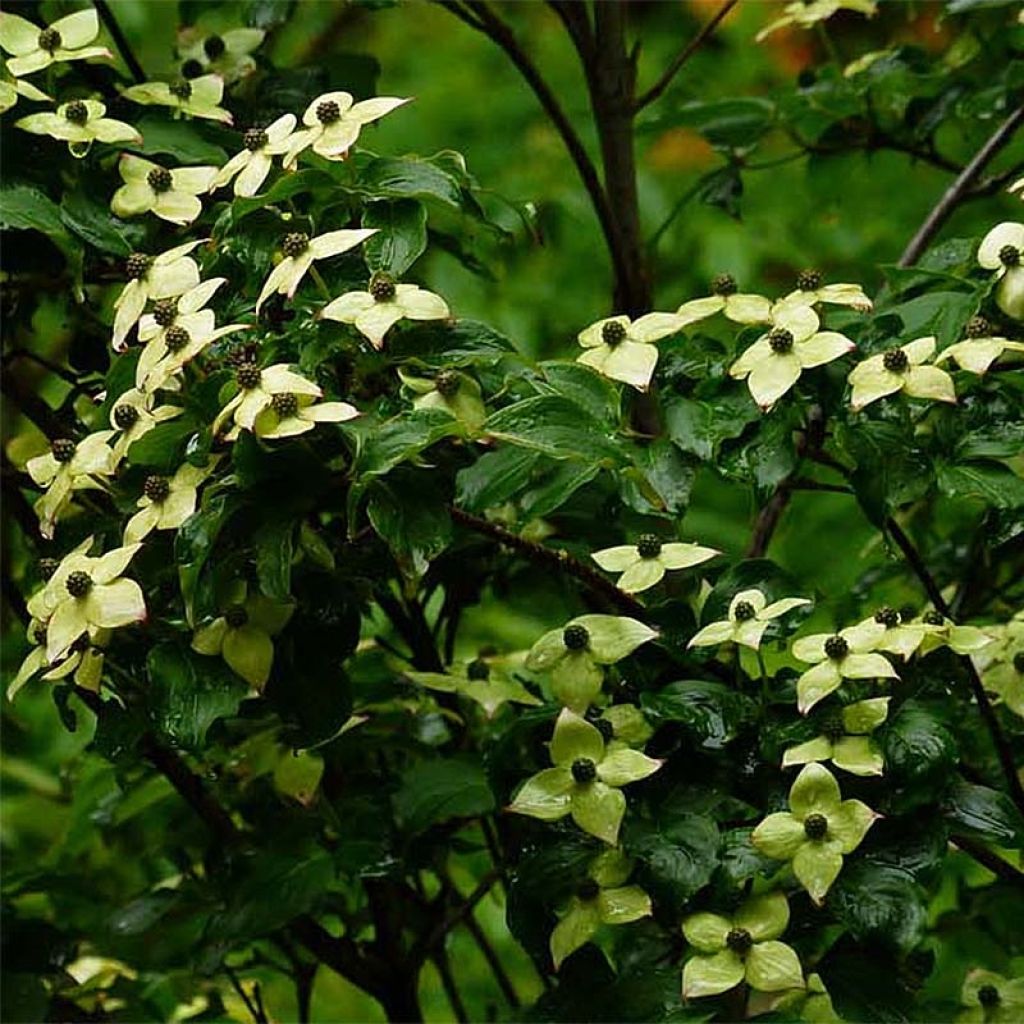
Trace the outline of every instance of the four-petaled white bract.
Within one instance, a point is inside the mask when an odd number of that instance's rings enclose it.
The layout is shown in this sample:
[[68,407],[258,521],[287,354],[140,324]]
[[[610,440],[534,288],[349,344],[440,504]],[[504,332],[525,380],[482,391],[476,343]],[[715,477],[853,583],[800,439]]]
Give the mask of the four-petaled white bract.
[[[106,109],[104,104],[95,100],[72,101],[85,111],[86,117],[83,122],[68,114],[71,103],[61,104],[55,112],[45,112],[27,116],[16,122],[16,127],[36,135],[47,135],[55,139],[67,142],[72,155],[80,158],[85,156],[94,141],[108,144],[121,143],[140,143],[143,137],[131,124],[105,117]],[[70,114],[74,115],[79,111],[72,109]]]
[[370,291],[352,291],[335,298],[321,310],[320,316],[333,321],[351,324],[365,336],[376,349],[383,349],[385,336],[392,326],[403,319],[422,321],[446,319],[451,315],[447,304],[440,296],[412,284],[395,284],[393,296],[387,298],[377,299]]
[[692,543],[668,542],[660,545],[656,554],[643,555],[636,544],[616,546],[592,553],[592,557],[603,570],[621,573],[617,586],[626,593],[641,592],[657,584],[664,576],[666,571],[690,568],[703,563],[721,554],[719,550]]
[[869,776],[883,774],[884,760],[880,750],[869,735],[886,720],[890,697],[865,699],[845,706],[840,713],[843,732],[841,736],[821,735],[786,750],[782,762],[783,767],[831,760],[836,767],[856,775]]
[[58,459],[52,447],[49,453],[30,459],[25,466],[33,481],[45,489],[44,494],[35,502],[35,511],[39,519],[40,533],[47,539],[52,538],[56,523],[70,504],[74,490],[101,488],[98,478],[111,476],[116,470],[116,458],[108,443],[114,432],[109,430],[94,432],[75,445],[73,455],[67,460]]
[[1011,340],[1001,336],[989,336],[969,338],[953,344],[942,350],[935,360],[936,365],[951,360],[962,370],[979,375],[985,374],[995,362],[1006,353],[1024,353],[1024,343]]
[[226,185],[234,179],[233,191],[236,196],[251,197],[257,193],[271,170],[273,156],[283,154],[296,122],[295,115],[285,114],[273,121],[264,131],[267,140],[255,149],[244,148],[232,158],[220,169],[210,187],[211,191]]
[[123,540],[126,545],[142,541],[154,530],[170,530],[180,528],[197,508],[199,486],[216,467],[217,457],[212,457],[203,468],[184,463],[167,481],[167,495],[157,500],[143,493],[137,502],[139,509],[126,524]]
[[57,34],[58,44],[52,51],[41,45],[42,30],[30,21],[5,11],[0,12],[0,47],[12,56],[7,62],[7,71],[18,78],[49,67],[52,63],[100,57],[112,57],[110,51],[104,46],[88,46],[100,32],[96,9],[88,8],[61,18],[49,25],[47,30]]
[[682,329],[684,322],[677,314],[654,312],[645,315],[634,321],[623,315],[609,317],[595,322],[579,333],[578,342],[586,351],[577,357],[577,361],[594,369],[608,378],[626,383],[640,391],[647,390],[658,359],[658,350],[654,343]]
[[[773,620],[793,609],[811,603],[807,598],[784,598],[768,604],[766,597],[760,590],[753,588],[736,593],[730,603],[726,619],[707,623],[688,643],[688,647],[717,645],[729,641],[754,649],[759,649],[763,634]],[[741,609],[742,617],[737,614],[737,608]]]
[[[181,167],[171,170],[137,156],[126,154],[121,157],[119,169],[125,184],[116,191],[111,201],[111,209],[119,217],[130,217],[149,212],[174,224],[185,225],[196,219],[202,211],[202,204],[197,195],[207,192],[218,169],[213,166]],[[168,188],[155,188],[153,183],[159,173],[169,174]]]
[[[859,363],[851,372],[848,379],[852,389],[851,404],[854,410],[859,410],[879,399],[901,391],[910,397],[955,403],[956,398],[953,380],[947,372],[934,365],[923,365],[935,354],[936,340],[932,335],[916,339],[902,346],[873,356]],[[898,366],[892,357],[899,352],[903,353]],[[887,366],[887,358],[893,367]]]
[[230,124],[234,121],[230,112],[220,106],[224,90],[224,81],[220,76],[211,74],[195,78],[174,86],[164,82],[148,82],[135,85],[123,90],[122,94],[125,98],[141,105],[156,105],[169,107],[180,113]]
[[1024,319],[1024,223],[1014,222],[1002,222],[988,232],[980,244],[977,254],[978,264],[986,270],[995,271],[996,286],[995,299],[1000,309],[1009,316],[1018,320]]

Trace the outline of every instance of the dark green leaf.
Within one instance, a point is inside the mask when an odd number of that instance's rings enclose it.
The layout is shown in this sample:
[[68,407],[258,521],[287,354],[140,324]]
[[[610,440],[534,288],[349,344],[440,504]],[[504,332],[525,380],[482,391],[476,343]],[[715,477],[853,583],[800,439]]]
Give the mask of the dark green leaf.
[[999,791],[980,785],[972,784],[960,779],[955,779],[943,803],[943,812],[946,819],[953,823],[954,832],[963,832],[996,845],[1017,849],[1024,847],[1024,821],[1007,795]]
[[414,199],[376,202],[367,205],[362,221],[362,227],[378,229],[378,233],[365,242],[362,250],[370,271],[382,271],[397,277],[401,276],[425,250],[427,242],[426,229],[427,214],[424,206]]
[[394,798],[395,813],[404,828],[411,833],[421,832],[433,825],[454,819],[472,817],[491,812],[495,809],[494,797],[484,771],[477,761],[460,758],[422,762],[414,766],[403,776],[401,785]]

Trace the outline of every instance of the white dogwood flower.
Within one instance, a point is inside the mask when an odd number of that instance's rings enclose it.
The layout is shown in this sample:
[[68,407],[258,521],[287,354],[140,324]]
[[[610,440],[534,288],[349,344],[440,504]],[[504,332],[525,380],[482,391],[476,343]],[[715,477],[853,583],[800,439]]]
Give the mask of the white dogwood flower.
[[807,598],[784,598],[769,604],[764,594],[757,588],[740,591],[731,600],[726,619],[712,622],[702,628],[688,643],[688,647],[711,646],[730,641],[755,649],[759,649],[762,638],[771,621],[781,616],[794,608],[811,603]]
[[297,119],[291,114],[284,114],[265,128],[251,128],[245,132],[243,138],[244,148],[224,165],[217,174],[211,186],[211,191],[228,184],[234,179],[233,191],[236,196],[250,197],[256,195],[272,168],[272,157],[284,153]]
[[179,467],[172,476],[152,475],[145,479],[142,496],[137,501],[138,510],[127,523],[124,532],[124,544],[132,544],[142,541],[154,530],[176,530],[195,513],[198,501],[198,488],[216,467],[217,458],[212,458],[205,467],[199,467],[186,463]]
[[78,443],[66,438],[53,441],[50,452],[29,460],[25,467],[35,483],[45,488],[45,493],[36,501],[35,510],[40,522],[40,532],[45,537],[52,538],[55,524],[69,504],[75,490],[94,489],[100,486],[95,477],[112,475],[116,466],[113,453],[108,442],[114,431],[99,431],[91,434]]
[[239,80],[255,70],[256,64],[251,55],[264,41],[266,33],[263,29],[242,27],[228,30],[222,33],[205,35],[193,26],[180,31],[178,39],[178,54],[183,62],[181,72],[185,78],[193,79],[204,72],[213,71],[220,75],[229,83]]
[[146,82],[126,88],[122,93],[123,97],[141,105],[153,105],[169,107],[178,115],[214,120],[228,124],[234,122],[231,113],[220,106],[224,90],[224,81],[219,75],[212,74],[172,83],[160,82]]
[[110,423],[112,428],[121,433],[113,445],[113,450],[115,463],[119,463],[133,444],[159,424],[177,416],[184,412],[181,407],[169,405],[156,406],[156,397],[153,393],[147,394],[135,388],[131,388],[120,395],[111,407],[110,414]]
[[797,275],[797,288],[776,302],[777,309],[798,305],[811,306],[818,304],[828,304],[848,306],[859,312],[870,312],[874,306],[860,285],[851,283],[824,284],[822,273],[813,269],[807,269]]
[[688,301],[679,307],[675,314],[682,320],[684,326],[707,318],[721,311],[731,321],[747,324],[770,322],[771,301],[763,296],[750,293],[739,293],[734,278],[728,274],[721,274],[712,281],[712,295]]
[[27,116],[16,122],[16,126],[32,134],[47,135],[55,139],[67,142],[72,155],[78,158],[86,156],[94,141],[110,144],[119,143],[141,143],[142,137],[134,127],[124,122],[105,117],[106,108],[103,103],[93,100],[76,100],[60,105],[55,112],[45,112]]
[[[279,395],[308,396],[313,399],[322,398],[322,391],[317,385],[290,369],[284,364],[278,364],[262,369],[253,363],[244,363],[236,369],[235,376],[238,392],[218,414],[212,428],[214,435],[218,434],[228,419],[232,419],[235,426],[241,429],[253,430],[256,419],[266,408],[270,407],[275,397]],[[230,436],[237,436],[237,431],[232,431]]]
[[26,19],[6,11],[0,12],[0,47],[12,56],[7,62],[7,70],[18,78],[43,69],[54,63],[98,57],[112,57],[110,51],[104,46],[88,46],[100,32],[97,11],[90,7],[59,19],[42,30]]
[[679,331],[686,323],[676,314],[653,312],[632,321],[628,316],[622,315],[602,319],[592,324],[579,333],[578,342],[586,350],[575,360],[592,368],[604,376],[626,383],[640,391],[646,391],[650,383],[659,355],[655,342]]
[[638,537],[637,544],[616,546],[592,553],[592,558],[605,571],[622,573],[616,585],[626,593],[637,593],[656,585],[664,576],[667,571],[689,568],[707,561],[722,553],[718,550],[692,543],[676,542],[663,543],[655,534],[643,534]]
[[978,264],[985,269],[995,271],[994,277],[997,282],[995,297],[996,303],[1003,312],[1017,320],[1024,319],[1024,240],[1024,224],[1016,222],[1003,222],[988,232],[980,244],[977,254]]
[[115,193],[111,201],[111,210],[119,217],[130,217],[150,212],[163,219],[179,225],[189,224],[202,213],[202,204],[197,195],[207,192],[218,168],[211,166],[183,167],[171,170],[137,156],[124,153],[118,167],[124,183]]
[[877,354],[858,364],[851,372],[848,379],[852,387],[851,404],[856,411],[881,398],[902,391],[911,397],[955,403],[956,399],[953,381],[947,372],[935,366],[922,365],[935,354],[936,340],[933,336],[927,336]]

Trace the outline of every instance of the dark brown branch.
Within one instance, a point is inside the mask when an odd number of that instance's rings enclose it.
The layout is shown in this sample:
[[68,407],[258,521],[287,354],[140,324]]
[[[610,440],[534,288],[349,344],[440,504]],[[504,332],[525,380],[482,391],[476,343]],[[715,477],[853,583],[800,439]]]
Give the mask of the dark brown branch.
[[978,841],[966,836],[955,834],[949,837],[952,844],[1004,881],[1016,887],[1024,887],[1024,873],[1013,866]]
[[111,36],[117,48],[136,83],[146,82],[146,75],[112,12],[107,0],[95,0],[95,5],[98,15]]
[[[968,655],[960,659],[965,664],[972,693],[991,738],[1012,799],[1022,814],[1024,814],[1024,792],[1011,749],[973,662]],[[911,540],[895,520],[890,518],[886,520],[886,528],[920,581],[935,609],[948,618],[952,618],[951,611],[938,586]]]
[[469,1018],[464,1003],[458,990],[448,957],[445,951],[442,947],[432,955],[433,960],[452,1011],[458,1024],[468,1024]]
[[641,618],[645,616],[646,610],[641,603],[622,591],[609,580],[562,550],[549,548],[528,540],[494,523],[471,514],[455,506],[448,506],[454,521],[517,551],[538,564],[556,568],[582,582],[606,603],[622,613]]
[[487,36],[503,50],[528,84],[558,132],[584,184],[598,217],[618,279],[624,275],[617,243],[614,218],[595,166],[586,151],[576,131],[551,88],[509,27],[480,0],[468,0],[464,5],[456,0],[436,0],[467,25]]
[[651,88],[635,100],[634,111],[639,111],[659,98],[682,67],[713,33],[719,24],[736,4],[739,0],[727,0],[703,27],[693,39],[679,52],[662,75]]
[[971,188],[982,171],[992,159],[1012,138],[1024,119],[1024,105],[1016,109],[993,133],[952,183],[928,215],[905,249],[899,261],[899,266],[908,267],[916,263],[933,238],[959,204],[969,195]]

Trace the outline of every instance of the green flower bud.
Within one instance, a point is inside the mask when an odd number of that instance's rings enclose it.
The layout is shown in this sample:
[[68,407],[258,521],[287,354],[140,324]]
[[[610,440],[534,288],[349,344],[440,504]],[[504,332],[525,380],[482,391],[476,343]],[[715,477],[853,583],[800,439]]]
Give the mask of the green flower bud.
[[295,416],[299,408],[297,395],[290,393],[280,393],[272,396],[271,403],[274,412],[281,418],[286,418]]
[[582,784],[593,781],[596,777],[596,766],[593,760],[589,758],[578,758],[571,764],[571,774],[576,782]]
[[202,64],[198,60],[191,58],[183,63],[181,67],[181,74],[184,79],[193,79],[202,75],[204,71]]
[[804,830],[807,837],[812,840],[819,840],[824,839],[828,831],[828,820],[824,815],[817,813],[808,814],[804,821]]
[[396,287],[393,279],[388,275],[379,272],[374,274],[370,282],[368,290],[376,302],[386,302],[394,299],[396,292]]
[[236,629],[240,628],[248,623],[249,619],[246,609],[241,605],[233,605],[225,611],[224,616],[226,622],[229,627]]
[[874,615],[874,622],[885,625],[887,629],[897,627],[900,623],[900,615],[896,610],[888,606],[883,606],[876,611]]
[[999,250],[998,257],[1001,263],[1007,267],[1013,267],[1019,265],[1021,256],[1020,250],[1014,246],[1009,244],[1004,246]]
[[177,315],[177,299],[172,298],[158,300],[154,305],[152,314],[157,324],[162,327],[168,327],[173,323]]
[[65,582],[66,590],[74,598],[83,598],[89,593],[94,583],[88,573],[78,570],[69,574]]
[[38,36],[37,41],[39,48],[47,52],[52,53],[61,47],[62,39],[60,32],[50,26],[40,32]]
[[824,648],[825,653],[831,660],[842,660],[849,652],[849,646],[847,641],[840,635],[832,635],[825,641]]
[[282,242],[282,250],[286,257],[296,258],[302,255],[309,247],[310,239],[308,234],[300,232],[292,232],[285,235]]
[[236,381],[240,388],[244,390],[250,390],[258,387],[261,381],[261,371],[259,367],[251,363],[246,363],[239,366],[236,371],[235,376]]
[[316,108],[316,115],[318,119],[322,124],[327,125],[337,122],[340,118],[341,112],[337,102],[329,99],[318,104]]
[[43,579],[48,579],[52,577],[59,567],[59,560],[47,557],[42,557],[38,563],[38,569],[40,574]]
[[610,347],[614,348],[624,340],[626,336],[626,329],[619,321],[609,321],[604,324],[602,328],[602,341]]
[[145,254],[136,252],[131,254],[126,261],[126,274],[132,280],[137,280],[146,276],[152,264],[152,257]]
[[741,622],[753,619],[756,615],[756,611],[752,604],[747,601],[738,601],[734,609],[733,613],[734,619]]
[[139,417],[138,409],[131,405],[121,404],[114,407],[113,418],[117,427],[123,430],[128,430],[138,421]]
[[655,558],[660,555],[662,548],[662,542],[655,534],[643,534],[638,537],[636,548],[641,558],[648,559]]
[[147,182],[154,192],[163,193],[170,191],[173,185],[173,181],[170,170],[160,167],[155,167],[147,174]]
[[896,348],[886,351],[883,357],[883,365],[886,370],[895,373],[902,373],[906,371],[909,365],[909,358],[902,348]]
[[734,928],[729,931],[726,937],[726,945],[729,950],[741,956],[747,953],[753,945],[753,938],[748,930],[740,928]]
[[782,328],[774,328],[768,335],[769,344],[773,352],[780,354],[785,354],[792,350],[794,342],[794,336],[788,329]]
[[980,315],[971,318],[966,325],[965,330],[966,337],[970,338],[991,337],[993,330],[993,326],[987,318]]
[[215,60],[223,54],[226,49],[226,45],[223,39],[218,35],[211,35],[204,40],[203,44],[203,48],[206,55],[211,61]]
[[72,440],[65,438],[61,438],[56,440],[52,443],[51,450],[54,457],[59,463],[66,463],[72,460],[76,451],[76,443]]
[[716,276],[711,283],[711,289],[713,294],[725,297],[737,293],[737,284],[733,276],[727,273],[723,273]]
[[73,124],[84,125],[88,119],[88,109],[85,103],[81,101],[74,101],[67,104],[65,111],[65,118]]
[[575,624],[566,627],[563,632],[563,642],[566,648],[573,651],[581,651],[588,647],[590,638],[588,630],[582,625]]
[[268,137],[266,131],[261,128],[254,128],[247,129],[243,136],[243,143],[245,148],[252,152],[255,152],[263,148],[268,142]]
[[159,503],[164,501],[168,496],[170,492],[170,486],[167,478],[159,475],[151,475],[145,480],[143,489],[145,496],[154,502]]
[[191,339],[190,334],[185,328],[175,324],[167,328],[164,337],[165,344],[169,352],[174,353],[178,352],[188,345]]
[[180,99],[186,101],[191,98],[193,86],[189,80],[184,80],[179,82],[173,83],[168,87],[171,94]]
[[802,291],[816,291],[822,286],[823,280],[823,275],[816,269],[808,268],[800,272],[797,276],[796,280],[797,288]]

